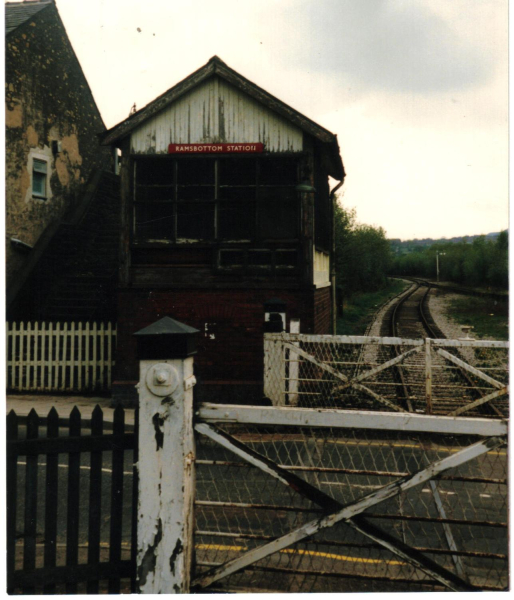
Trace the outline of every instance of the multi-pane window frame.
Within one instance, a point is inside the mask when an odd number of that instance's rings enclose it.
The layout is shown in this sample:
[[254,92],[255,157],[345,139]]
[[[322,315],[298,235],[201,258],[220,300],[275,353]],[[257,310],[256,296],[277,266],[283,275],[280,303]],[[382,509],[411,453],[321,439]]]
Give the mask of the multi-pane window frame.
[[32,180],[31,184],[32,188],[31,192],[33,197],[39,200],[46,200],[48,196],[48,161],[43,158],[33,157],[32,160]]
[[[213,244],[253,243],[259,245],[268,241],[296,242],[299,238],[301,211],[300,196],[296,189],[299,179],[301,153],[279,155],[239,156],[227,155],[212,157],[134,157],[134,187],[133,238],[135,244],[171,244],[192,243]],[[280,197],[272,203],[287,212],[286,201],[290,203],[292,221],[289,234],[283,238],[266,235],[263,230],[265,214],[264,205],[271,200],[265,193],[280,190]],[[288,161],[293,164],[294,178],[285,184],[263,183],[262,166],[265,161]],[[195,206],[198,207],[198,216],[212,216],[212,226],[208,235],[201,237],[182,235],[187,227],[188,214],[194,216]],[[247,165],[253,162],[255,171],[253,179],[237,183],[237,177],[229,184],[223,175],[223,165]],[[180,169],[194,164],[212,165],[212,174],[203,172],[199,182],[182,183]],[[167,169],[168,180],[164,183],[150,183],[139,177],[144,161],[152,161],[152,166],[147,165],[147,170],[156,169],[157,179],[163,175],[159,169]],[[233,221],[232,226],[241,227],[241,219],[247,219],[246,235],[227,235],[223,230],[230,227],[230,218],[223,219],[224,211],[238,211],[240,216]],[[145,235],[140,227],[146,223],[150,224],[160,222],[166,235]],[[146,212],[146,222],[139,217]],[[273,221],[268,214],[268,226]],[[183,210],[184,222],[179,219]],[[207,232],[207,220],[203,226]],[[190,195],[194,188],[198,191]],[[230,197],[234,191],[236,197]],[[158,227],[149,227],[155,231]],[[249,214],[252,218],[249,223]]]

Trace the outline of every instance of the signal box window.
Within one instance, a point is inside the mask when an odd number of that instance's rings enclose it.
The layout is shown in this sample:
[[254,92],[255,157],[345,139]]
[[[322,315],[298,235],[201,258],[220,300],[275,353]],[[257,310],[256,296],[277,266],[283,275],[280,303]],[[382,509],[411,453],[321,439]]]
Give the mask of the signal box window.
[[140,158],[136,160],[134,227],[136,239],[140,241],[246,241],[272,239],[277,240],[293,240],[298,237],[299,225],[299,197],[295,189],[298,182],[298,159],[294,157],[251,157],[237,158],[229,157],[209,158],[205,157],[177,158],[166,157],[158,159]]

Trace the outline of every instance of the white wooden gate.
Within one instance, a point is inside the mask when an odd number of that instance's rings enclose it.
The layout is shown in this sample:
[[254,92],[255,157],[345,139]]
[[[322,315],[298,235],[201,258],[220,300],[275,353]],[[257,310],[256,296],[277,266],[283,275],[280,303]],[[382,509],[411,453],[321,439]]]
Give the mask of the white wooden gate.
[[[497,416],[508,416],[509,343],[501,341],[430,339],[407,339],[388,337],[313,335],[306,334],[281,333],[264,335],[264,394],[276,406],[332,407],[419,412],[447,415],[478,414],[494,404]],[[399,402],[400,388],[404,388],[405,402]]]
[[376,412],[203,404],[197,410],[196,562],[196,572],[191,588],[242,591],[394,591],[503,589],[507,584],[507,521],[506,452],[501,448],[506,444],[507,424],[502,420]]
[[[331,592],[473,590],[504,590],[508,585],[508,554],[507,419],[424,414],[394,410],[385,411],[320,407],[193,404],[193,361],[188,344],[174,342],[174,336],[194,335],[196,331],[165,317],[137,334],[141,336],[139,458],[138,576],[141,591],[151,593],[202,591]],[[317,363],[342,362],[333,350]],[[293,362],[303,355],[302,345],[293,345]],[[168,360],[164,354],[163,335],[174,353]],[[338,377],[335,385],[347,384]],[[298,379],[305,375],[299,367]],[[293,393],[302,394],[300,385]],[[296,373],[288,366],[286,374]]]
[[6,324],[7,389],[11,391],[74,391],[78,392],[105,391],[110,389],[116,344],[116,325],[109,323],[58,323],[19,322]]

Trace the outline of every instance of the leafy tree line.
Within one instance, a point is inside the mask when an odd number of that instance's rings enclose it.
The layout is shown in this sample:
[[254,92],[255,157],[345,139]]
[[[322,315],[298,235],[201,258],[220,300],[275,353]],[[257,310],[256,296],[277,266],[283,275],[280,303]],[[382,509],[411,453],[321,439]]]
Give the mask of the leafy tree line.
[[390,246],[383,228],[358,223],[355,209],[346,209],[337,202],[335,212],[335,258],[337,277],[337,286],[345,297],[347,297],[359,292],[371,292],[376,291],[385,286],[387,273],[391,265],[392,256]]
[[390,274],[395,275],[418,276],[435,278],[437,274],[436,269],[436,252],[439,252],[439,267],[440,279],[477,287],[489,286],[504,289],[508,289],[508,231],[502,231],[495,240],[487,240],[484,235],[476,239],[470,244],[465,242],[453,243],[438,243],[423,249],[418,249],[408,254],[396,257],[391,263]]

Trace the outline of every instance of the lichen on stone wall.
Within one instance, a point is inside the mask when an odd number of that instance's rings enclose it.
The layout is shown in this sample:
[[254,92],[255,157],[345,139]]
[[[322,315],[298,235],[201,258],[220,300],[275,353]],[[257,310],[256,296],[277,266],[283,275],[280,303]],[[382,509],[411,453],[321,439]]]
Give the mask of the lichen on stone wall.
[[[6,97],[6,231],[7,283],[14,277],[25,257],[14,252],[9,242],[10,237],[17,237],[32,246],[49,224],[61,219],[66,211],[81,198],[83,186],[95,168],[105,168],[110,159],[109,149],[100,147],[97,136],[105,128],[55,6],[51,5],[31,20],[23,24],[6,37]],[[43,159],[47,162],[47,196],[43,199],[32,196],[32,157]],[[61,142],[61,151],[56,154],[52,153],[52,141]]]

